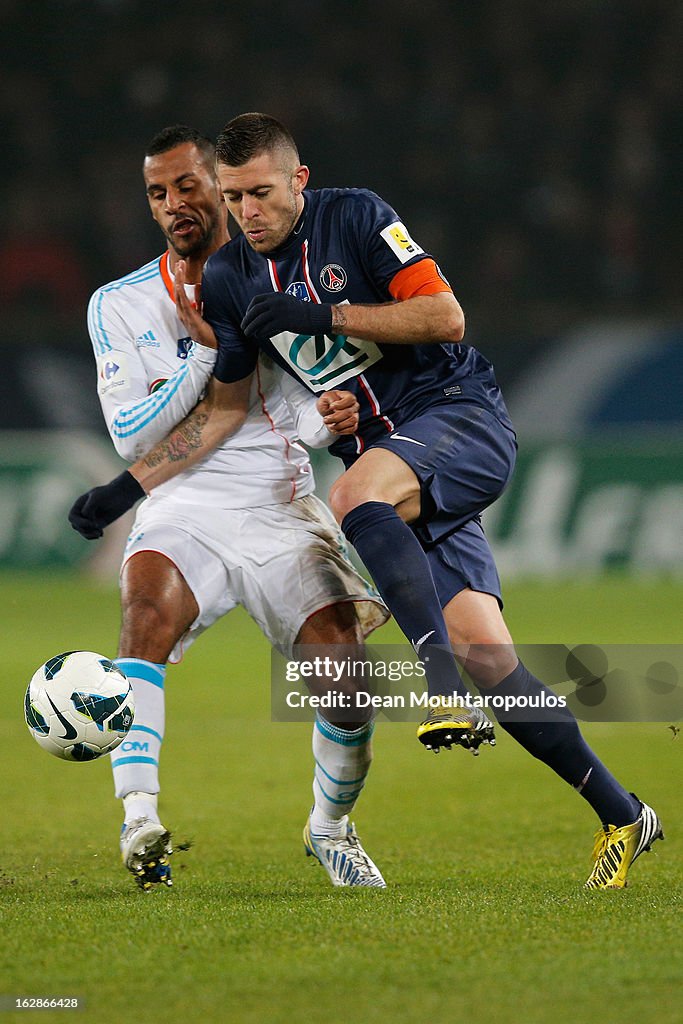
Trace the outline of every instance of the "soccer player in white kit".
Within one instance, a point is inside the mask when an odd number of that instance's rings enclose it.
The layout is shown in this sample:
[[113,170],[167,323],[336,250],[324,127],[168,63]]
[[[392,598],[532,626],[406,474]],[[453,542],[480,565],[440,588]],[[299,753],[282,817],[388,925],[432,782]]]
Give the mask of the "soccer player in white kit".
[[[221,616],[241,603],[277,649],[289,657],[297,644],[362,644],[363,637],[389,617],[377,594],[348,561],[343,539],[329,511],[313,494],[313,471],[300,439],[315,447],[331,444],[338,433],[356,429],[355,399],[346,392],[329,393],[324,421],[313,397],[266,359],[260,360],[243,426],[204,460],[159,488],[140,506],[124,552],[121,573],[122,624],[117,662],[133,685],[137,710],[129,741],[111,755],[116,796],[123,800],[124,820],[120,843],[123,862],[145,891],[156,884],[170,885],[171,838],[158,816],[159,755],[164,733],[164,681],[167,661],[176,662],[190,643]],[[138,270],[97,290],[89,303],[88,325],[97,365],[98,392],[109,432],[119,455],[132,462],[157,443],[220,383],[211,378],[217,351],[192,342],[177,315],[174,300],[174,267],[179,259],[186,260],[188,281],[199,284],[204,260],[228,239],[226,209],[215,177],[213,144],[193,129],[175,125],[157,134],[147,149],[143,170],[149,206],[169,245],[165,253]],[[363,786],[372,759],[372,719],[338,723],[330,712],[318,716],[313,729],[314,803],[308,825],[317,837],[318,856],[334,885],[384,886],[382,875],[362,847],[348,816]]]

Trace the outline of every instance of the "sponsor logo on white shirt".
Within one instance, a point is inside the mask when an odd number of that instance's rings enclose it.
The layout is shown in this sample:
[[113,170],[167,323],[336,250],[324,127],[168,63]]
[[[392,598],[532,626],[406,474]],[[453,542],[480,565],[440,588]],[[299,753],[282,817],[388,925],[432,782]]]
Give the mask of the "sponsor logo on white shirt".
[[113,390],[127,389],[128,384],[127,361],[124,353],[116,352],[108,352],[97,357],[98,393],[104,395]]
[[160,348],[160,343],[156,338],[152,330],[150,330],[136,337],[135,342],[136,348]]

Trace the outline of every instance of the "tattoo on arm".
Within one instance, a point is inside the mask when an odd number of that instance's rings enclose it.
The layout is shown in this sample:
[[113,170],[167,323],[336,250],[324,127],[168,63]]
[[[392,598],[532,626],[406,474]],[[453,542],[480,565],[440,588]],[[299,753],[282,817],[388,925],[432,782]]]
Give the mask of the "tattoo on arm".
[[332,310],[332,324],[333,328],[342,328],[346,327],[347,321],[343,306],[339,305],[333,305]]
[[202,432],[209,418],[207,413],[201,412],[190,413],[185,423],[178,428],[169,438],[155,446],[144,458],[144,464],[151,469],[165,462],[175,462],[187,459],[191,453],[202,446],[203,440]]

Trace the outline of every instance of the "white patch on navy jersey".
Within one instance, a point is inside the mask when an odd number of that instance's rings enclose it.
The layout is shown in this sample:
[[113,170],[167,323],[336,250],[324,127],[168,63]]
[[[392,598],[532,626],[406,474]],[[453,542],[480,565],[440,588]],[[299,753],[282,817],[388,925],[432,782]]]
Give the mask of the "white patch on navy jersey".
[[382,352],[374,343],[341,335],[301,335],[290,332],[282,332],[269,340],[300,379],[316,394],[335,388],[345,381],[361,374],[382,358]]
[[124,353],[112,350],[98,356],[96,360],[98,381],[98,394],[103,395],[115,390],[123,394],[129,387],[127,358]]
[[397,221],[380,231],[381,236],[403,265],[417,255],[425,252],[410,236],[405,226],[401,222]]

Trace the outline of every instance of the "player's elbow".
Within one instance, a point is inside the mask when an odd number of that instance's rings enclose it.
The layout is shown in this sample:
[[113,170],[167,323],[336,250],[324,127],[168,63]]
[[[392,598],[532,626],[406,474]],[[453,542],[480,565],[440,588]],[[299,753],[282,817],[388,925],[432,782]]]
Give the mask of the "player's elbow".
[[136,461],[140,454],[140,445],[134,436],[119,436],[114,429],[111,434],[115,449],[117,453],[121,458],[130,463]]
[[457,343],[463,339],[465,331],[465,320],[463,310],[452,292],[444,291],[428,297],[432,332],[431,340],[440,342]]
[[453,297],[453,300],[444,311],[445,319],[444,333],[449,343],[459,343],[464,338],[465,330],[465,319],[463,310],[457,301]]
[[463,340],[465,333],[465,320],[464,313],[460,307],[458,307],[458,315],[453,327],[454,341],[459,342]]

